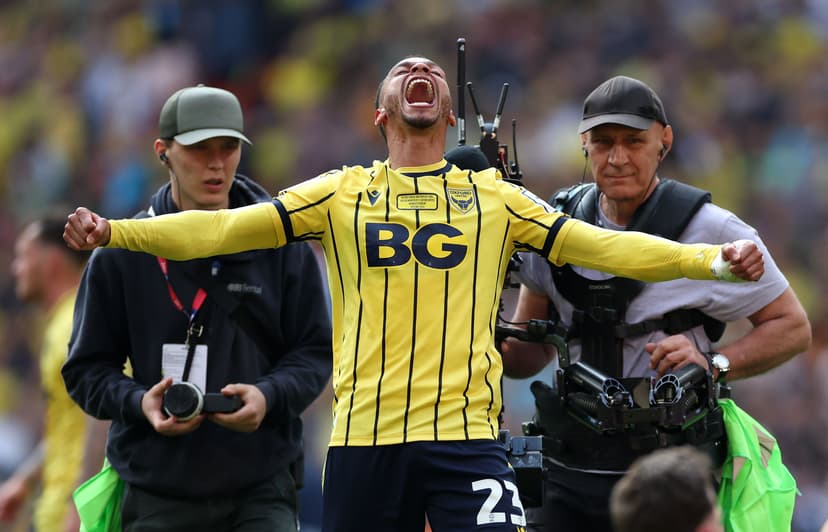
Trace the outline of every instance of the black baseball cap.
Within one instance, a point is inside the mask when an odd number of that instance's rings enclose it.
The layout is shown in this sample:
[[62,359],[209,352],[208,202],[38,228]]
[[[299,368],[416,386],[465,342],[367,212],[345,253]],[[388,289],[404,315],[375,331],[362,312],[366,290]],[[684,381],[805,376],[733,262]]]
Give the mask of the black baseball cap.
[[577,133],[583,133],[599,125],[606,124],[618,124],[642,130],[649,129],[655,120],[666,126],[668,123],[662,102],[656,93],[647,85],[639,80],[624,76],[616,76],[602,83],[588,95],[584,102],[582,118]]
[[240,103],[234,94],[227,90],[201,85],[181,89],[169,97],[161,109],[159,120],[159,132],[161,138],[174,140],[183,145],[191,145],[213,137],[235,137],[247,143],[252,144],[243,132],[243,115]]

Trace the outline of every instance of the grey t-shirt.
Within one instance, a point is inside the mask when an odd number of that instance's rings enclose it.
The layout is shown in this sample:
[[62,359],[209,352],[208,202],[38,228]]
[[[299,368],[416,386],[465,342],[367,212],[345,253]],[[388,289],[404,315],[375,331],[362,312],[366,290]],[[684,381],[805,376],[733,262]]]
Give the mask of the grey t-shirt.
[[[633,323],[661,317],[667,312],[678,309],[697,309],[723,322],[733,322],[750,316],[780,296],[788,286],[788,282],[775,263],[755,229],[730,212],[708,202],[696,214],[678,240],[684,243],[707,243],[718,244],[746,238],[757,243],[764,255],[765,274],[756,283],[734,283],[718,281],[703,281],[683,279],[647,284],[643,290],[632,302],[627,311],[626,322]],[[530,291],[546,294],[553,303],[565,325],[571,325],[573,306],[556,291],[547,260],[533,253],[521,253],[523,262],[516,276]],[[624,377],[642,377],[655,375],[649,368],[649,355],[644,349],[646,342],[656,342],[667,336],[663,331],[657,331],[640,336],[626,338],[624,342]],[[701,352],[711,351],[712,344],[701,325],[685,333]],[[611,275],[574,266],[576,273],[591,279],[605,279]],[[612,224],[599,209],[596,224],[609,229],[622,230],[625,228]],[[580,352],[580,342],[574,339],[570,344],[570,357],[577,362]]]

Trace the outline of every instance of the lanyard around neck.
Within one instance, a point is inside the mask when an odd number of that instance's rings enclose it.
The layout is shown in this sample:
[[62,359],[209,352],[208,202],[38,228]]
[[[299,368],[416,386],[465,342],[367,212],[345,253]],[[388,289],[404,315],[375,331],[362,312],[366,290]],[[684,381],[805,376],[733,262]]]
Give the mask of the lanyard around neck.
[[[184,307],[176,293],[169,279],[167,258],[157,257],[157,260],[165,279],[171,300],[176,309],[184,313],[188,320],[188,325],[192,324],[207,295],[205,291],[201,288],[198,289],[195,295],[189,311]],[[193,331],[188,330],[188,338]]]
[[184,313],[188,320],[187,333],[185,343],[188,351],[182,376],[182,381],[187,381],[188,379],[195,353],[195,342],[191,342],[191,337],[200,338],[203,332],[203,326],[196,327],[194,323],[195,318],[206,297],[206,292],[201,288],[198,289],[195,295],[189,312],[185,309],[170,282],[168,272],[168,264],[166,259],[158,256],[157,260],[165,279],[171,300],[175,307],[180,311]]

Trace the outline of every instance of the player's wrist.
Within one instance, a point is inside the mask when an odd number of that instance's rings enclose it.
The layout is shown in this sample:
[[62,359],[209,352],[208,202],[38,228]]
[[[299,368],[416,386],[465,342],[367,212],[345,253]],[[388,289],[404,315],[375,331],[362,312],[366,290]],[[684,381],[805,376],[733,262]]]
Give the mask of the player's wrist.
[[731,264],[729,260],[725,260],[720,249],[718,253],[715,256],[710,266],[710,269],[715,279],[724,281],[737,282],[741,280],[738,277],[730,271]]
[[117,234],[118,220],[107,220],[107,228],[105,231],[105,237],[103,243],[100,245],[103,247],[118,247],[114,244],[117,242]]

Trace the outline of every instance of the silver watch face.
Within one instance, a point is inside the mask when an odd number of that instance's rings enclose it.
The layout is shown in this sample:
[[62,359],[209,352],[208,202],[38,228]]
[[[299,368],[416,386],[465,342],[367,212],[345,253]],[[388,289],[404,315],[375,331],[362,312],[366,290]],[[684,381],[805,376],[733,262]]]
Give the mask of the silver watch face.
[[720,373],[724,373],[728,371],[730,367],[730,362],[727,357],[720,353],[715,353],[712,358],[712,364]]

